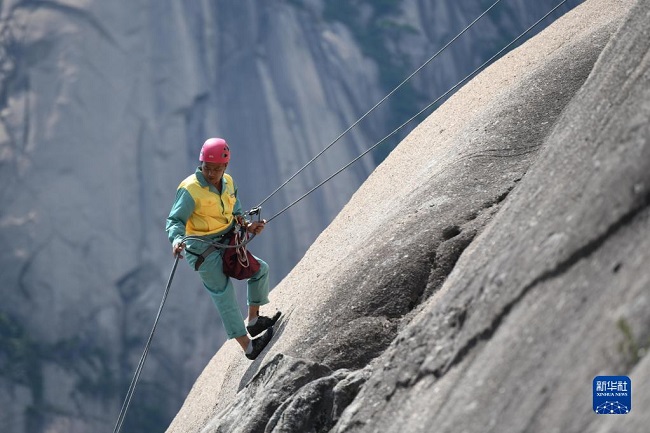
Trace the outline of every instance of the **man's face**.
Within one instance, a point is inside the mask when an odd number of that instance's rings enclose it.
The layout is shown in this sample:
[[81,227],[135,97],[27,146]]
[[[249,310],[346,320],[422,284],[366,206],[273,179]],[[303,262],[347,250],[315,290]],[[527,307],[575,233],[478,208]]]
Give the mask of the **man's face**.
[[228,165],[227,163],[222,163],[202,162],[201,166],[201,170],[204,176],[208,182],[216,186],[221,180],[225,172]]

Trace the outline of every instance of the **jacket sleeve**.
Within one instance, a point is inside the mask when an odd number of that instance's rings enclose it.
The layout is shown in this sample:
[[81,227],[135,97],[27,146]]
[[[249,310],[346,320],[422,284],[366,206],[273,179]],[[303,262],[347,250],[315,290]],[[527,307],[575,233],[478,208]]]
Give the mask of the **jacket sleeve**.
[[184,188],[179,188],[176,194],[176,198],[166,222],[166,230],[170,241],[173,245],[178,240],[185,236],[187,222],[194,211],[195,205],[194,200],[188,191]]

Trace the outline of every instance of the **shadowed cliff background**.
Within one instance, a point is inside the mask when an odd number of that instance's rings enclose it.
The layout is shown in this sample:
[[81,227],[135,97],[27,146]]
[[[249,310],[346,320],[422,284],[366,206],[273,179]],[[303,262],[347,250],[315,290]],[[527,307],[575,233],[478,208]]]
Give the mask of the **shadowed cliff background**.
[[[258,203],[492,3],[488,2],[344,1],[204,1],[0,1],[0,237],[3,247],[0,251],[0,430],[15,432],[88,432],[111,428],[153,320],[172,261],[163,225],[179,181],[194,169],[201,144],[209,135],[226,137],[235,155],[229,171],[235,176],[245,208]],[[263,210],[267,218],[368,147],[474,69],[553,6],[555,2],[505,1],[313,166],[273,198]],[[195,274],[181,266],[125,425],[137,431],[162,431],[169,423],[198,374],[224,340],[217,314]],[[373,169],[402,137],[402,133],[274,222],[254,246],[254,251],[271,263],[274,283],[283,279]],[[568,2],[553,18],[580,2]]]

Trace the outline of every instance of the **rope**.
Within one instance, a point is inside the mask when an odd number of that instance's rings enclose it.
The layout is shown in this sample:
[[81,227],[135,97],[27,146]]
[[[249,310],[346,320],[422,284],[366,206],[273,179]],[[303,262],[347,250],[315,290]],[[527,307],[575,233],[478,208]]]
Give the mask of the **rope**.
[[[249,266],[249,262],[246,248],[245,244],[236,250],[237,258],[241,266],[248,268]],[[240,234],[237,230],[234,235],[235,239],[234,240],[235,245],[240,243]],[[244,236],[246,241],[248,238],[248,232]]]
[[172,281],[179,261],[179,256],[176,256],[173,267],[170,274],[154,323],[153,327],[150,334],[130,385],[114,428],[113,433],[120,433],[127,412],[137,384],[149,350],[155,331],[171,286]]
[[207,239],[202,237],[194,236],[187,236],[181,239],[181,243],[183,243],[187,240],[196,241],[201,242],[220,249],[239,248],[245,247],[256,235],[252,234],[245,237],[240,243],[236,243],[232,245],[228,244],[221,243]]
[[527,34],[540,23],[569,0],[563,0],[532,25],[484,63],[449,89],[435,100],[379,141],[333,174],[317,185],[280,211],[267,220],[268,223],[292,207],[340,173],[367,154],[402,129],[408,124],[438,102],[478,73],[510,47]]
[[384,102],[405,84],[409,81],[421,70],[432,61],[436,58],[461,36],[465,33],[502,0],[496,0],[496,1],[446,44],[437,52],[405,79],[401,83],[385,96],[356,121],[337,137],[315,156],[277,188],[257,206],[260,207],[303,171],[351,130]]

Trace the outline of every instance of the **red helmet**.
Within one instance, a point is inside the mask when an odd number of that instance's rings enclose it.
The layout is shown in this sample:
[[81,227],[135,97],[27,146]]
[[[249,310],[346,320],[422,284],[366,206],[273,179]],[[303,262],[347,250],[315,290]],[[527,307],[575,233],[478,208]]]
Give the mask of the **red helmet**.
[[228,163],[230,158],[230,151],[227,142],[221,138],[210,138],[205,141],[201,149],[199,161],[204,162],[224,163]]

